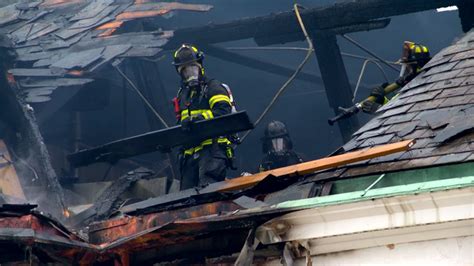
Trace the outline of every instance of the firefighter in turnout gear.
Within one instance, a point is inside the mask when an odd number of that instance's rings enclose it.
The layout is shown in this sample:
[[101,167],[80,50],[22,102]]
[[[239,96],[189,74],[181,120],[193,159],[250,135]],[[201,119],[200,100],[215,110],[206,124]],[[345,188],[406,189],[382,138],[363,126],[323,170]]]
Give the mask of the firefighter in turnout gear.
[[[178,123],[182,125],[183,130],[188,130],[192,133],[194,123],[201,120],[208,120],[213,118],[231,113],[233,109],[233,102],[227,85],[223,84],[217,80],[206,77],[203,65],[204,54],[193,45],[184,44],[178,48],[174,54],[173,64],[181,78],[181,85],[176,98],[173,100]],[[233,151],[231,146],[231,142],[227,136],[223,136],[217,138],[204,140],[189,147],[184,147],[180,154],[181,186],[182,190],[198,186],[202,186],[210,183],[224,180],[226,175],[226,170],[232,165]]]
[[262,139],[262,150],[264,154],[264,157],[259,167],[259,171],[264,171],[296,164],[303,162],[302,158],[294,151],[292,150],[293,146],[292,142],[285,124],[279,121],[271,121],[267,126],[264,133],[264,137]]
[[392,84],[385,83],[373,89],[368,99],[362,102],[362,111],[371,114],[375,113],[379,107],[389,102],[389,100],[387,96],[397,90],[403,87],[418,75],[423,67],[431,58],[429,50],[426,46],[408,41],[405,41],[403,46],[402,57],[399,61],[402,66],[399,78]]

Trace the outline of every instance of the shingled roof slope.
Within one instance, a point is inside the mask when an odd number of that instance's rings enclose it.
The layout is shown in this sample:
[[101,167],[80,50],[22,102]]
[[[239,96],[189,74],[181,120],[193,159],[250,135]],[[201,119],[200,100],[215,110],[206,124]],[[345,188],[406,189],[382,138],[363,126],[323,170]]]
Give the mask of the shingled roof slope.
[[343,178],[437,165],[473,161],[474,157],[474,33],[472,29],[461,39],[451,46],[444,49],[433,57],[431,61],[423,68],[423,72],[401,90],[398,96],[380,109],[377,116],[353,134],[353,139],[343,146],[344,151],[348,151],[405,140],[413,139],[417,142],[409,151],[366,161],[316,175],[315,180],[330,178]]

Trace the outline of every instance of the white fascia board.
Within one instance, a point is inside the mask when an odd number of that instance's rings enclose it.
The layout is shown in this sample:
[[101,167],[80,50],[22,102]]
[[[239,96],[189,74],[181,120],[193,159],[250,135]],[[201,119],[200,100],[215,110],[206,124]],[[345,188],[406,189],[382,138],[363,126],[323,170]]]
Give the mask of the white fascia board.
[[355,234],[337,236],[325,238],[309,240],[310,253],[313,255],[330,253],[381,246],[387,246],[395,244],[400,244],[441,239],[445,239],[459,237],[470,236],[474,235],[474,220],[466,220],[443,223],[430,224],[417,226],[406,227],[387,230],[383,230],[363,232]]
[[[424,240],[457,236],[472,235],[474,230],[474,187],[417,194],[376,199],[352,203],[320,207],[294,212],[274,219],[259,227],[256,235],[263,244],[268,244],[291,241],[308,241],[320,246],[324,243],[326,247],[315,248],[312,252],[332,252],[350,249],[354,249],[354,245],[359,244],[364,247]],[[344,246],[340,241],[349,243]]]
[[[468,236],[466,237],[453,237],[453,238],[414,242],[395,245],[380,246],[368,248],[354,249],[347,251],[337,252],[325,254],[313,254],[312,259],[313,265],[322,266],[349,265],[365,265],[369,266],[390,265],[416,266],[425,265],[434,266],[461,265],[470,266],[474,265],[474,236]],[[293,266],[307,266],[306,257],[294,258]],[[281,258],[268,261],[263,265],[281,265]]]

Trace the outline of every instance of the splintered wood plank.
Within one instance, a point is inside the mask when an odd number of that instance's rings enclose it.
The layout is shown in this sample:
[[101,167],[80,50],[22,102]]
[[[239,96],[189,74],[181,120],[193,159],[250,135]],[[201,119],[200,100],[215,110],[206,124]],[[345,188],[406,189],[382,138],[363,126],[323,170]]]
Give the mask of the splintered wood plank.
[[278,177],[291,176],[300,176],[310,174],[321,170],[328,169],[356,162],[383,156],[407,150],[415,143],[412,139],[405,141],[389,144],[347,153],[339,155],[311,161],[259,173],[253,175],[240,177],[212,184],[200,191],[200,193],[210,192],[210,190],[222,192],[242,189],[250,187],[270,176]]
[[11,164],[11,158],[4,141],[0,139],[0,154],[3,156],[0,156],[0,193],[10,196],[22,199],[26,199],[17,174],[13,164]]

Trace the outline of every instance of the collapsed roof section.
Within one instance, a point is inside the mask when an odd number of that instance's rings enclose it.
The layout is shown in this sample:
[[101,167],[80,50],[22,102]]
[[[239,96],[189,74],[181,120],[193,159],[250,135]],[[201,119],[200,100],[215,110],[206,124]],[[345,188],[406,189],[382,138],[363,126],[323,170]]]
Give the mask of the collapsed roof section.
[[[316,170],[407,149],[411,145],[411,141],[398,143],[309,162],[212,184],[201,189],[191,189],[126,206],[117,213],[118,217],[91,224],[86,228],[80,227],[89,233],[89,243],[83,241],[47,217],[32,211],[33,205],[8,205],[0,206],[0,245],[13,241],[18,244],[18,250],[26,249],[31,242],[37,244],[32,252],[35,257],[42,256],[41,261],[46,262],[47,260],[69,262],[75,259],[85,264],[98,260],[108,261],[114,259],[120,259],[123,265],[127,265],[129,260],[135,263],[146,263],[169,257],[176,257],[185,247],[195,251],[200,247],[198,253],[186,255],[186,257],[201,257],[205,254],[220,255],[239,248],[246,235],[245,230],[256,226],[272,218],[288,212],[287,208],[274,208],[256,198],[285,187],[285,182],[295,182],[295,176],[302,176]],[[103,194],[95,205],[67,222],[76,226],[87,220],[92,221],[94,217],[103,218],[108,217],[115,198],[133,181],[151,174],[145,169],[141,169],[122,178]],[[156,253],[156,248],[166,247],[167,251]],[[229,230],[233,232],[232,238],[228,236]],[[7,258],[11,263],[14,258]]]
[[145,0],[128,1],[110,0],[77,0],[73,1],[51,0],[45,0],[26,3],[21,2],[0,8],[0,34],[6,34],[13,42],[13,47],[18,56],[16,68],[10,70],[9,74],[17,81],[18,86],[24,94],[26,102],[35,103],[49,101],[54,90],[63,87],[81,86],[94,80],[94,72],[118,58],[141,57],[154,57],[160,52],[162,47],[174,33],[160,29],[150,32],[127,32],[126,25],[140,19],[166,15],[175,10],[202,11],[209,11],[212,7],[208,5],[185,4],[174,2],[160,2]]
[[[173,10],[207,11],[213,7],[206,5],[183,4],[175,2],[169,2],[121,0],[41,0],[37,1],[9,1],[10,5],[2,4],[0,10],[0,43],[2,60],[2,72],[7,72],[5,80],[1,79],[2,87],[8,88],[1,93],[2,107],[0,120],[7,124],[1,136],[14,156],[22,187],[31,186],[32,189],[27,191],[27,199],[38,201],[41,210],[47,211],[57,217],[62,216],[65,205],[64,197],[56,172],[52,165],[49,153],[39,129],[37,121],[41,123],[67,103],[78,91],[103,76],[106,68],[112,64],[117,67],[126,58],[155,57],[173,33],[159,29],[144,32],[140,20],[168,16]],[[28,103],[46,103],[36,106],[34,111]],[[11,50],[17,57],[7,57]],[[52,96],[57,88],[64,89]],[[56,102],[49,102],[53,97]]]
[[74,260],[74,256],[80,255],[91,249],[92,251],[92,246],[76,235],[71,232],[65,227],[57,221],[35,210],[36,205],[23,204],[25,205],[14,205],[4,204],[0,206],[0,263],[17,263],[30,261],[30,263],[51,262],[59,262],[67,264],[71,264]]

